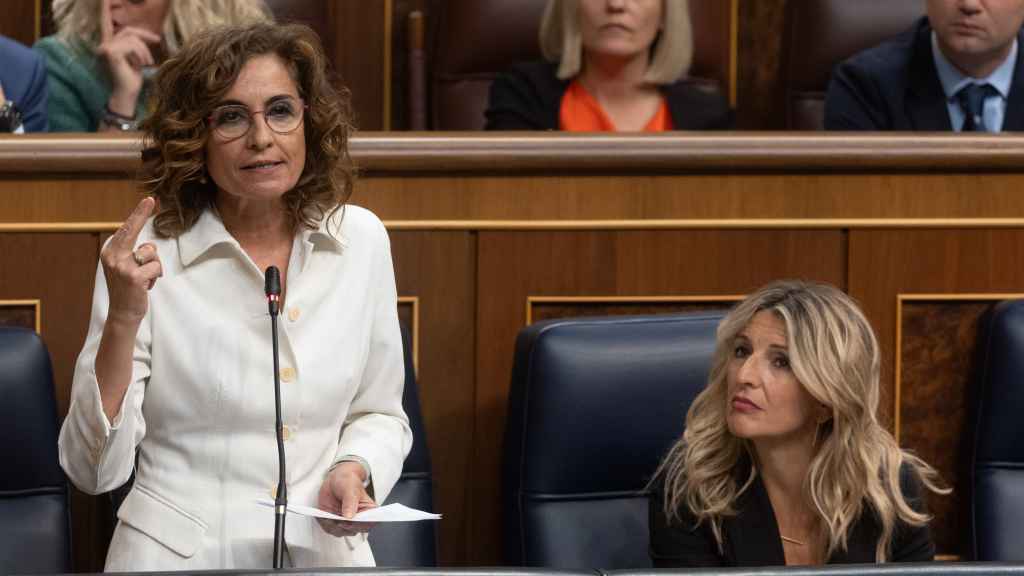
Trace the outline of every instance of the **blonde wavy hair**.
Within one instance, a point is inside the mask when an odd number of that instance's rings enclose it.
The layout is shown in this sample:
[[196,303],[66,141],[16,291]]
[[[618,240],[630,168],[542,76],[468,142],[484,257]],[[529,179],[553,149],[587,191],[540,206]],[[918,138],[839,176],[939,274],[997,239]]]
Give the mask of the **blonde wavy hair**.
[[[220,25],[239,25],[273,21],[272,13],[263,0],[169,0],[168,12],[163,25],[163,50],[168,57],[177,53],[185,43],[197,33],[205,29]],[[92,47],[98,46],[100,39],[101,0],[53,0],[52,7],[53,16],[57,29],[57,36],[67,43],[81,42]]]
[[[693,39],[688,0],[663,0],[662,28],[651,49],[651,57],[644,80],[649,83],[659,85],[671,84],[688,74],[693,58]],[[557,77],[564,80],[575,77],[580,73],[583,63],[583,49],[579,23],[578,0],[549,0],[543,14],[539,35],[540,48],[547,61],[559,63]]]
[[[799,281],[776,281],[757,290],[729,312],[717,329],[717,344],[707,387],[695,400],[687,413],[685,435],[675,444],[658,470],[665,478],[665,512],[670,521],[681,522],[680,508],[686,506],[700,523],[709,522],[719,546],[723,547],[722,519],[738,514],[733,504],[750,487],[758,471],[752,443],[732,435],[727,424],[728,387],[727,370],[736,337],[759,311],[770,311],[785,323],[790,363],[795,376],[813,398],[827,408],[832,418],[821,426],[815,444],[817,448],[803,483],[806,501],[817,517],[819,534],[827,544],[825,558],[846,547],[849,530],[863,513],[875,514],[882,531],[876,546],[876,562],[886,562],[898,520],[913,527],[926,524],[932,517],[910,507],[901,489],[900,476],[904,467],[926,488],[941,495],[949,492],[934,469],[919,458],[900,449],[894,437],[878,422],[880,355],[877,340],[868,321],[854,300],[833,286]],[[737,478],[744,458],[754,463],[747,478]]]

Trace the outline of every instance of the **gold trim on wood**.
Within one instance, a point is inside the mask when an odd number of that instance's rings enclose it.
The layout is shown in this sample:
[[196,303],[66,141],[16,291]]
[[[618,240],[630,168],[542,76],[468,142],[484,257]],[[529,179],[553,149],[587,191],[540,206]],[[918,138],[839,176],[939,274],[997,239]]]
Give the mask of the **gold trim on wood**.
[[41,335],[41,299],[24,299],[22,300],[14,299],[12,300],[0,300],[0,307],[10,307],[33,306],[35,311],[34,323],[35,323],[34,329],[37,334]]
[[528,296],[526,302],[526,326],[531,325],[533,321],[533,305],[538,304],[569,304],[592,303],[624,304],[679,303],[732,302],[737,302],[743,299],[744,295],[728,294],[730,295],[692,295],[670,296]]
[[16,222],[14,223],[0,223],[0,233],[54,233],[87,232],[99,233],[116,231],[121,224],[113,222],[46,222],[36,223]]
[[[1024,228],[1024,218],[867,218],[855,219],[833,218],[782,218],[776,219],[741,218],[737,219],[671,219],[557,220],[383,220],[388,230],[479,230],[496,231],[607,230],[782,230],[889,229],[933,229],[938,228],[961,229],[989,229]],[[113,232],[120,226],[121,222],[0,222],[0,233],[26,233]]]
[[392,46],[393,38],[393,19],[394,15],[393,4],[393,0],[385,0],[384,5],[384,64],[382,93],[383,91],[382,131],[391,131],[392,94],[393,50]]
[[761,219],[751,218],[747,219],[631,219],[607,220],[383,220],[389,230],[680,230],[737,229],[756,230],[769,229],[917,229],[952,228],[957,229],[992,228],[1024,228],[1024,218],[865,218],[861,219],[827,218],[799,218]]
[[896,322],[895,347],[893,406],[894,428],[894,436],[899,442],[901,427],[901,407],[902,385],[901,381],[902,359],[902,315],[904,302],[953,302],[957,301],[968,302],[990,301],[994,302],[1024,298],[1024,293],[924,293],[910,294],[898,293],[896,305]]
[[397,300],[399,305],[406,304],[411,304],[413,317],[413,326],[409,328],[411,333],[413,362],[415,371],[418,375],[419,342],[420,322],[420,305],[418,296],[399,296]]

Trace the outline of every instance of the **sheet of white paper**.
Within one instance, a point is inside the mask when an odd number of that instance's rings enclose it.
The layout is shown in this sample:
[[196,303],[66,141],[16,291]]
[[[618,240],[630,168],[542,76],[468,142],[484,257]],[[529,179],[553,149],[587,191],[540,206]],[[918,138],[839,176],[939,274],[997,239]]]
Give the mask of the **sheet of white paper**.
[[[441,519],[441,515],[426,512],[410,508],[398,503],[394,503],[364,511],[349,519],[344,518],[340,516],[317,508],[295,504],[288,504],[288,512],[302,516],[356,522],[378,523],[383,522],[403,522]],[[275,503],[269,499],[260,499],[256,502],[261,505],[273,508]]]

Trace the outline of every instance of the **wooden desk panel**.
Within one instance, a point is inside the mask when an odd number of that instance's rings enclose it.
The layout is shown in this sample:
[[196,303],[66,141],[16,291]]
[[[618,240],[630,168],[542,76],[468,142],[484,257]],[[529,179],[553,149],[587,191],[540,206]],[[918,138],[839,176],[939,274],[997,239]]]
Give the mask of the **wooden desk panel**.
[[[446,516],[441,525],[441,560],[445,565],[500,564],[500,455],[514,338],[530,311],[536,316],[676,310],[690,306],[722,305],[772,279],[795,276],[833,282],[860,299],[877,329],[885,357],[880,416],[907,444],[931,459],[958,490],[950,500],[933,502],[940,553],[961,553],[964,469],[947,455],[960,451],[971,365],[957,360],[970,352],[977,319],[991,302],[1024,291],[1024,194],[1024,139],[1015,136],[705,135],[578,137],[559,135],[363,135],[352,141],[353,155],[363,172],[352,201],[375,210],[389,226],[400,296],[415,298],[415,327],[424,417],[435,469],[437,505]],[[98,244],[138,200],[133,175],[140,143],[132,137],[0,137],[0,258],[8,272],[0,275],[0,300],[41,299],[44,334],[53,357],[61,412],[66,411],[72,365],[84,335]],[[76,506],[76,539],[76,569],[98,569],[105,535],[101,505]],[[949,397],[952,403],[935,405],[933,397]]]

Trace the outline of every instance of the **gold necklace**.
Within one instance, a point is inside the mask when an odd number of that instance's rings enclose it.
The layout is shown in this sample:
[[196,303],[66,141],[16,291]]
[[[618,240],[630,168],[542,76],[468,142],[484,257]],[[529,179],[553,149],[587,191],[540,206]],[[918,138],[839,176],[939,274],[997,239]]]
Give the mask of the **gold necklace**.
[[780,538],[785,542],[788,542],[800,546],[805,546],[806,542],[785,536],[780,534]]

